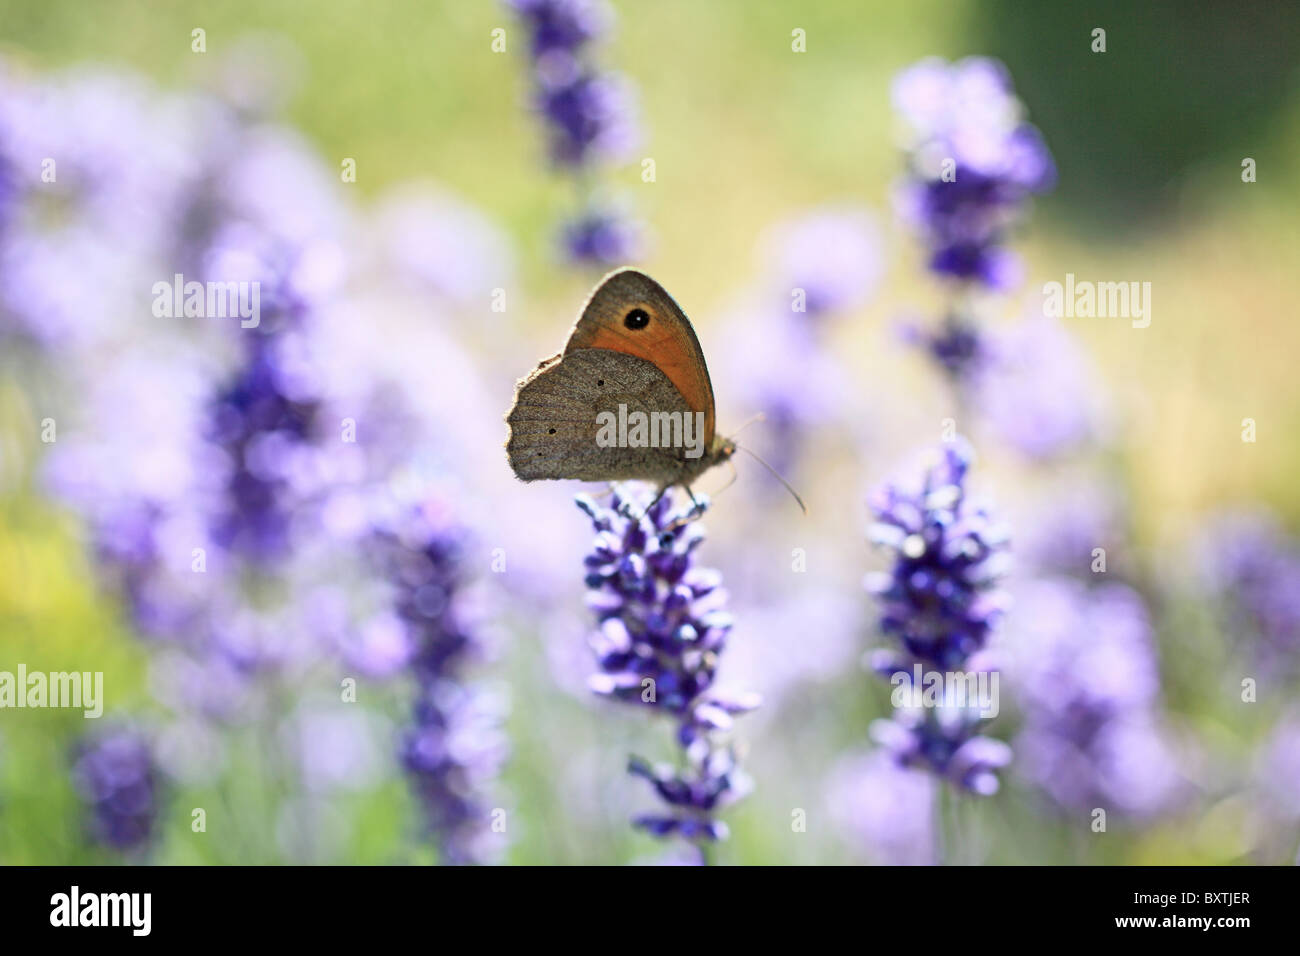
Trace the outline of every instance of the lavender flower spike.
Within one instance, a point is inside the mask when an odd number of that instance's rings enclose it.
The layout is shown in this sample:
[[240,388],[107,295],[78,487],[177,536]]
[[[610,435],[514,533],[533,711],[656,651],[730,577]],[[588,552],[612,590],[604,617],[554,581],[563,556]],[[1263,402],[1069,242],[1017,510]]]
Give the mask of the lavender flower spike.
[[547,130],[551,157],[558,165],[576,168],[588,166],[597,160],[622,158],[638,138],[629,86],[620,77],[596,70],[588,61],[587,43],[604,32],[611,18],[609,8],[594,0],[507,0],[529,30],[535,82],[534,105]]
[[640,139],[633,86],[623,77],[598,67],[592,56],[592,41],[607,33],[613,11],[601,0],[505,0],[521,20],[529,37],[532,73],[532,106],[545,132],[551,164],[573,178],[582,196],[581,207],[562,228],[559,249],[570,264],[603,268],[637,259],[642,252],[642,228],[615,204],[598,195],[599,171],[604,167],[627,160]]
[[154,837],[159,806],[159,776],[148,741],[140,733],[120,727],[80,741],[74,756],[73,775],[75,783],[89,810],[89,826],[92,837],[98,842],[121,851],[136,851],[145,849]]
[[1008,534],[983,508],[971,506],[966,498],[965,479],[974,456],[970,445],[960,438],[945,446],[938,462],[926,470],[919,489],[909,490],[888,484],[875,494],[870,504],[877,520],[870,528],[870,539],[894,553],[894,565],[888,573],[869,576],[866,584],[882,604],[880,630],[899,639],[906,657],[889,660],[889,670],[910,668],[914,661],[940,668],[958,668],[985,646],[991,631],[1005,609],[1005,596],[994,586],[1007,568]]
[[1002,741],[975,733],[980,720],[974,709],[946,704],[929,711],[913,708],[896,711],[894,718],[874,721],[870,729],[872,736],[899,766],[924,769],[974,794],[988,796],[998,792],[999,782],[995,772],[1010,764],[1012,749]]
[[973,57],[951,65],[933,57],[913,65],[898,75],[893,86],[893,103],[914,134],[909,151],[910,176],[897,197],[900,212],[922,235],[930,251],[929,268],[938,275],[1006,290],[1017,282],[1019,268],[1016,260],[1004,247],[1008,232],[1022,214],[1030,194],[1046,192],[1055,184],[1056,171],[1051,155],[1037,130],[1025,120],[1007,71],[997,60]]
[[[874,722],[870,732],[899,765],[923,768],[974,794],[992,795],[999,787],[996,771],[1009,764],[1012,754],[1006,743],[978,734],[986,717],[985,702],[970,701],[965,690],[970,674],[989,670],[981,653],[1004,610],[1004,597],[996,585],[1006,566],[1007,535],[985,510],[969,503],[965,483],[974,452],[962,438],[944,447],[937,461],[926,469],[918,489],[887,485],[873,497],[872,507],[877,519],[870,537],[894,553],[892,570],[867,578],[867,585],[881,603],[880,631],[896,639],[902,648],[878,650],[871,659],[874,669],[918,693],[912,669],[943,673],[943,691],[932,702],[914,695],[903,705],[897,703],[893,719]],[[983,686],[996,695],[991,676]],[[947,680],[961,675],[963,682]]]
[[450,865],[486,864],[497,861],[505,841],[491,830],[491,808],[486,796],[500,770],[508,749],[500,720],[502,708],[484,688],[466,680],[466,671],[486,653],[462,595],[466,582],[464,562],[467,535],[441,501],[429,501],[404,510],[376,526],[373,542],[379,562],[387,571],[394,590],[394,609],[407,631],[411,647],[410,668],[418,688],[411,721],[403,733],[400,756],[422,810],[427,830],[439,849],[440,862]]
[[756,695],[724,696],[713,689],[715,675],[732,625],[719,572],[697,566],[693,554],[705,537],[696,520],[707,507],[707,500],[689,510],[677,511],[666,495],[646,510],[646,501],[616,491],[608,509],[583,494],[575,502],[591,518],[597,537],[585,562],[589,604],[600,626],[592,641],[601,671],[589,681],[596,693],[669,714],[677,723],[677,741],[685,755],[685,769],[654,765],[634,756],[628,772],[649,780],[668,810],[636,817],[634,824],[659,837],[678,835],[699,845],[727,838],[727,830],[715,813],[749,792],[750,780],[739,768],[734,748],[725,739],[736,715],[758,707]]
[[593,200],[581,213],[564,225],[562,231],[563,251],[570,261],[611,267],[623,263],[640,259],[645,245],[644,229],[640,223],[630,217],[616,204],[601,205]]

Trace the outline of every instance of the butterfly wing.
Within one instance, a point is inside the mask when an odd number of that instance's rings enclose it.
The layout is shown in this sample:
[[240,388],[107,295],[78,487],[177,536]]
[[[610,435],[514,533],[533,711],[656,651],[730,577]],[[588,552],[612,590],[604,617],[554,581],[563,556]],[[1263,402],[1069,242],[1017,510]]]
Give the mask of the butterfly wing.
[[506,418],[511,430],[506,447],[511,467],[521,480],[568,479],[591,481],[647,480],[663,484],[676,482],[693,473],[700,459],[687,458],[683,447],[603,447],[598,441],[600,412],[611,412],[617,417],[622,403],[626,413],[693,412],[667,376],[649,361],[622,352],[600,349],[582,349],[549,358],[519,384],[515,403]]
[[653,279],[636,270],[624,269],[612,273],[603,280],[586,304],[564,350],[566,356],[579,350],[594,349],[610,350],[644,359],[662,371],[691,410],[705,413],[705,447],[711,446],[715,429],[715,405],[713,392],[703,352],[690,321],[672,297]]

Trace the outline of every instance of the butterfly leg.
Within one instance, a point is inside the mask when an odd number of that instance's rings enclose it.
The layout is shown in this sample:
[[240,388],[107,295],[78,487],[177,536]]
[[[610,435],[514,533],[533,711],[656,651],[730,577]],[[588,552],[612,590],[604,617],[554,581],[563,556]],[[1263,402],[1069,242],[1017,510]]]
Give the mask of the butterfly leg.
[[641,516],[642,518],[646,518],[669,489],[672,485],[663,485],[658,491]]
[[637,496],[634,492],[630,493],[623,488],[621,482],[609,482],[604,490],[600,494],[601,498],[607,496],[610,500],[610,506],[614,507],[617,503],[617,511],[627,518],[639,520],[644,514],[634,515],[634,506]]
[[[684,483],[679,486],[685,490],[691,501],[692,507],[684,514],[675,519],[669,527],[669,530],[675,530],[682,527],[701,516],[708,505],[695,497],[689,485]],[[660,492],[661,496],[668,489],[671,485]]]
[[704,511],[703,507],[699,501],[694,495],[692,490],[689,485],[683,485],[692,503],[692,507],[689,513],[690,517],[697,517]]

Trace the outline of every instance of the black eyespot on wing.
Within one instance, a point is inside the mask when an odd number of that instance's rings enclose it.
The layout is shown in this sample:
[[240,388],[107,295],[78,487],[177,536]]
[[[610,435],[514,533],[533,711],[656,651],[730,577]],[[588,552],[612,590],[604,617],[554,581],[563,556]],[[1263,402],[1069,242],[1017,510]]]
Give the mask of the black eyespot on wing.
[[552,435],[556,434],[557,429],[553,427],[549,429],[548,434]]
[[649,324],[650,318],[647,312],[639,307],[628,312],[624,319],[624,326],[630,330],[639,330],[644,328]]
[[598,387],[603,387],[604,383],[604,379],[599,379],[597,382]]

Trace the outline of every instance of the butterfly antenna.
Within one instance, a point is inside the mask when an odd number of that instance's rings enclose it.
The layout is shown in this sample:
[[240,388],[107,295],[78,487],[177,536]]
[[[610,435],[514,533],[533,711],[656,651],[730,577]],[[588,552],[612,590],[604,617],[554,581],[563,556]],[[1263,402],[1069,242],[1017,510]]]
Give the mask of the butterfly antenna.
[[808,512],[807,507],[799,495],[784,477],[779,474],[773,467],[752,451],[739,445],[734,446],[749,455],[759,463],[774,477],[778,480],[781,484],[793,497],[800,507],[805,517]]
[[748,426],[757,422],[765,421],[766,417],[765,413],[760,411],[745,421],[734,431],[730,437],[732,440],[742,431]]

